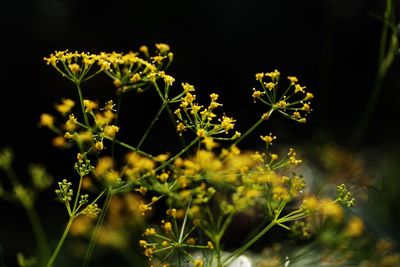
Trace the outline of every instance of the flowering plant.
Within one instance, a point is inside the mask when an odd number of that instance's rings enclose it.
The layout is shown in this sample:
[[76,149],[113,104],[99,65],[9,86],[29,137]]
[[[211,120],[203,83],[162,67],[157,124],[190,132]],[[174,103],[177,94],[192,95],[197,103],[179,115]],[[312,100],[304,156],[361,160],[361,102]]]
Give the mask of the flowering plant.
[[[0,167],[10,178],[13,189],[9,192],[1,187],[0,196],[18,202],[26,209],[31,220],[38,246],[38,254],[33,259],[18,255],[19,266],[56,266],[69,235],[79,236],[87,240],[82,258],[83,266],[90,266],[97,243],[120,249],[133,246],[127,232],[133,228],[137,231],[134,242],[138,245],[151,266],[236,266],[241,257],[250,251],[253,245],[267,235],[273,227],[282,228],[298,238],[311,238],[328,222],[343,223],[345,214],[343,207],[353,207],[355,199],[344,184],[338,184],[336,195],[319,197],[308,190],[304,178],[297,170],[302,161],[297,156],[295,149],[290,148],[283,154],[271,149],[277,138],[269,132],[257,137],[263,149],[258,151],[241,149],[240,141],[251,137],[255,129],[276,113],[300,123],[306,123],[307,116],[311,111],[311,101],[314,97],[294,75],[283,78],[278,70],[254,75],[257,84],[252,93],[253,100],[265,106],[265,112],[256,116],[256,122],[242,133],[235,129],[236,120],[220,111],[223,106],[217,93],[211,93],[206,103],[199,103],[195,86],[184,82],[177,86],[174,78],[166,73],[174,55],[167,44],[158,43],[153,53],[147,46],[140,47],[138,52],[93,54],[81,52],[58,51],[43,59],[76,87],[76,99],[63,98],[55,106],[56,114],[44,113],[40,116],[39,126],[49,128],[56,135],[52,140],[53,146],[71,149],[75,177],[57,178],[56,197],[69,215],[64,230],[54,247],[49,245],[34,206],[35,197],[39,192],[52,186],[52,179],[41,166],[31,167],[32,186],[24,185],[16,176],[12,167],[12,152],[6,149],[0,153]],[[120,118],[123,99],[145,93],[157,98],[160,104],[157,112],[147,127],[137,128],[144,132],[139,140],[120,140],[119,135],[125,130]],[[176,151],[159,151],[152,153],[143,149],[145,142],[151,142],[151,133],[164,112],[171,120],[181,147]],[[101,73],[110,78],[115,94],[103,103],[85,96],[87,81],[97,78]],[[258,221],[256,231],[228,250],[225,237],[230,228],[245,218]],[[360,236],[363,230],[363,223],[358,217],[350,219],[341,237],[342,241]],[[292,258],[279,258],[277,265],[291,263]],[[254,259],[254,264],[265,266],[268,259]]]

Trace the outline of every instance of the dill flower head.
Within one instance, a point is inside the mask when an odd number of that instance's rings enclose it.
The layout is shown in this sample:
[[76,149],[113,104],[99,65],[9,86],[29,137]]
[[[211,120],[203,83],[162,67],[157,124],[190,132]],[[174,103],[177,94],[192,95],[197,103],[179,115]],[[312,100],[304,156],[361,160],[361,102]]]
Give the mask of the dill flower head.
[[[255,102],[258,101],[267,105],[271,112],[276,110],[283,115],[298,122],[302,123],[306,123],[306,117],[312,110],[310,100],[314,97],[312,93],[305,91],[306,87],[299,84],[299,79],[295,76],[288,76],[287,78],[290,82],[286,89],[280,90],[278,86],[281,74],[277,69],[272,72],[256,74],[256,79],[260,84],[261,88],[259,89],[253,88],[253,92],[252,96]],[[267,119],[270,113],[263,115],[263,119]]]

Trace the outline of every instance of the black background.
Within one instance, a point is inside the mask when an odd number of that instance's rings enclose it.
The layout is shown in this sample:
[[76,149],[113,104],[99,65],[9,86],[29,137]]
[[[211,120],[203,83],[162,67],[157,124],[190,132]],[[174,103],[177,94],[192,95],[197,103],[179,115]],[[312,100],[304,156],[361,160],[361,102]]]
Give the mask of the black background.
[[[399,146],[396,128],[400,115],[397,102],[400,90],[399,61],[390,68],[364,136],[355,146],[351,139],[355,127],[362,116],[376,76],[380,32],[382,23],[371,14],[383,14],[385,0],[325,0],[315,1],[263,0],[251,1],[240,0],[224,1],[119,1],[106,2],[92,1],[35,0],[30,1],[10,1],[1,7],[2,53],[0,94],[1,106],[0,147],[9,146],[16,152],[16,167],[23,175],[25,166],[31,162],[43,163],[58,179],[71,175],[73,156],[52,148],[49,141],[53,134],[36,126],[41,112],[53,112],[53,104],[62,97],[76,98],[76,92],[71,84],[43,62],[43,58],[56,50],[66,49],[92,52],[137,50],[143,43],[151,47],[156,43],[167,42],[176,56],[169,73],[176,78],[175,87],[182,82],[190,82],[205,96],[214,91],[219,91],[226,114],[236,118],[239,130],[250,126],[255,120],[254,112],[262,111],[259,105],[254,105],[250,95],[255,84],[254,73],[279,69],[283,76],[294,75],[315,95],[313,106],[314,111],[310,116],[308,125],[300,125],[282,118],[273,119],[262,130],[277,134],[282,142],[297,144],[307,143],[320,144],[328,140],[345,146],[357,152],[374,147],[396,150]],[[149,99],[137,100],[132,94],[129,98],[138,110],[127,114],[129,121],[123,136],[129,139],[130,135],[140,134],[140,123],[148,121],[155,112]],[[27,225],[23,215],[2,201],[0,224],[5,226],[0,233],[0,241],[6,251],[11,238],[7,227]],[[112,85],[100,79],[89,83],[85,93],[93,98],[102,98],[112,91]],[[174,144],[163,145],[161,140],[146,146],[149,150],[168,149]],[[20,248],[18,241],[10,245],[9,253]],[[45,222],[51,232],[52,218],[48,216],[49,220]],[[159,139],[161,127],[154,137]]]

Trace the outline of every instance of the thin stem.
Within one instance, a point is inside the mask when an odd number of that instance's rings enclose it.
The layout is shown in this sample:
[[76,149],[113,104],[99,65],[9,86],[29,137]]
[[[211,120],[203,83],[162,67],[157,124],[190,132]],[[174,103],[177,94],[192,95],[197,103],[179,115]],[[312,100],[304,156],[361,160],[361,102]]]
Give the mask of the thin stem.
[[98,232],[103,223],[113,195],[110,191],[107,191],[106,199],[104,205],[103,209],[101,213],[100,217],[97,222],[89,244],[88,250],[87,250],[85,258],[83,265],[84,267],[88,267],[89,265],[90,260],[92,256],[97,239],[98,235]]
[[352,140],[352,145],[356,146],[360,144],[365,134],[368,124],[368,122],[376,106],[379,94],[382,88],[383,82],[387,72],[393,61],[397,50],[398,41],[397,36],[397,32],[393,31],[391,37],[391,42],[388,48],[388,33],[390,26],[390,19],[393,19],[392,0],[386,0],[386,6],[384,14],[380,44],[378,58],[378,66],[377,75],[363,114],[356,128],[355,128]]
[[74,219],[73,217],[70,217],[68,222],[67,226],[66,226],[61,238],[60,239],[51,257],[46,266],[48,267],[52,267],[53,266],[56,259],[65,240],[67,236]]
[[78,202],[79,196],[80,198],[80,194],[82,183],[83,177],[84,176],[80,175],[80,178],[78,186],[77,192],[75,196],[74,205],[73,204],[72,214],[75,214],[76,212]]
[[34,233],[40,256],[40,260],[43,264],[44,263],[50,258],[50,251],[48,245],[43,227],[38,215],[36,211],[33,207],[25,207],[26,211],[32,227]]
[[240,142],[248,135],[258,127],[264,120],[263,118],[260,118],[257,122],[252,125],[249,129],[236,140],[233,144],[236,145]]
[[157,113],[146,130],[144,134],[136,147],[138,148],[136,149],[140,149],[141,146],[147,137],[150,131],[156,122],[159,118],[160,115],[166,106],[167,106],[168,102],[166,101],[164,101]]
[[236,250],[227,258],[223,261],[223,264],[227,264],[226,265],[232,261],[234,259],[239,256],[246,250],[262,237],[264,235],[276,224],[276,221],[274,220],[261,231],[254,237],[244,245]]
[[81,87],[79,83],[77,82],[76,81],[76,86],[78,91],[79,99],[83,115],[85,123],[85,124],[89,129],[90,127],[87,115],[85,109],[83,101],[83,96]]
[[[175,119],[173,118],[175,118],[171,109],[167,104],[166,109],[167,111],[172,123],[174,127],[175,130],[177,125]],[[179,140],[183,148],[184,147],[187,145],[187,144],[185,140],[182,135],[177,135],[179,136]]]
[[155,158],[151,155],[143,151],[139,150],[139,149],[128,144],[118,140],[119,139],[114,139],[110,137],[106,136],[104,136],[104,139],[111,140],[109,141],[113,141],[117,144],[134,152],[138,152],[137,153],[150,158],[152,159]]
[[[261,117],[257,122],[252,125],[249,129],[236,140],[233,144],[236,145],[240,142],[248,135],[256,129],[265,119],[264,119]],[[274,110],[273,106],[268,112],[268,118],[271,115]]]
[[[119,116],[122,102],[122,92],[119,92],[117,100],[117,106],[116,111],[117,109],[115,116],[115,121],[114,123],[117,127],[118,125]],[[115,138],[112,139],[111,150],[111,157],[114,161],[115,151]]]

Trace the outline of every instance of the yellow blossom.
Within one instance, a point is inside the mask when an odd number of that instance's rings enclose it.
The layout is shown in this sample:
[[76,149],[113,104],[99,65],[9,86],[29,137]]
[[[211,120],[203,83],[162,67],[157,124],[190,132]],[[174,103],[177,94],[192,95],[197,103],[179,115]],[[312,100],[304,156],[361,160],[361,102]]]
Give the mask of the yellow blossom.
[[304,89],[307,87],[303,86],[303,87],[298,84],[296,84],[295,87],[295,93],[296,93],[300,92],[305,93]]
[[56,110],[62,114],[63,116],[70,112],[73,107],[74,107],[75,103],[73,100],[69,99],[62,99],[62,103],[60,104],[56,104],[55,106]]
[[49,114],[45,113],[43,113],[42,115],[41,113],[39,125],[41,126],[48,127],[50,128],[54,126],[54,122],[55,120],[53,116]]
[[84,101],[83,99],[83,103],[85,107],[85,112],[89,113],[93,111],[92,110],[97,108],[98,106],[99,105],[95,102],[90,100],[85,99]]
[[151,235],[155,235],[156,234],[156,230],[153,228],[147,228],[144,233],[144,235],[150,236]]
[[225,130],[225,132],[227,132],[232,129],[234,128],[234,124],[235,120],[229,117],[224,116],[223,116],[221,121],[220,119],[221,124],[221,128]]
[[283,109],[286,108],[287,104],[287,102],[283,100],[280,100],[277,104],[278,107]]
[[159,52],[163,54],[169,52],[170,50],[170,46],[168,44],[162,43],[158,43],[154,45],[156,46],[156,47],[159,51]]
[[117,132],[119,131],[119,127],[114,125],[106,125],[104,128],[104,134],[109,137],[112,138],[114,138],[115,137]]
[[139,245],[142,247],[146,247],[147,245],[148,244],[146,240],[139,240]]
[[146,248],[144,253],[146,257],[151,258],[153,254],[153,249],[151,248]]
[[294,84],[298,82],[298,81],[297,77],[293,76],[289,76],[287,77],[292,84]]
[[195,259],[194,263],[194,267],[203,267],[204,263],[202,259],[198,258],[196,259]]
[[172,231],[172,226],[171,222],[164,222],[164,223],[163,227],[166,232],[168,233]]
[[52,139],[52,144],[56,147],[60,148],[65,146],[66,145],[66,141],[64,137],[62,136],[58,136]]
[[260,136],[261,139],[267,143],[267,145],[272,144],[272,141],[276,139],[276,136],[272,136],[270,133],[270,135],[262,136]]
[[104,149],[104,145],[103,142],[99,141],[97,142],[96,142],[94,146],[96,150],[98,150],[99,151]]
[[211,150],[219,145],[215,142],[212,137],[205,137],[202,141],[202,143],[204,143],[207,150]]
[[258,73],[255,75],[256,79],[256,80],[261,81],[262,81],[263,77],[264,77],[264,73]]
[[207,137],[206,136],[206,131],[205,130],[201,128],[202,129],[198,129],[196,133],[197,136],[201,138]]
[[312,93],[307,92],[305,98],[305,100],[308,100],[313,98],[314,97]]
[[276,84],[272,82],[267,82],[269,83],[264,83],[265,87],[271,91],[272,90],[273,90]]
[[345,235],[349,237],[357,237],[361,235],[364,229],[364,224],[362,220],[358,217],[352,217],[348,223],[344,232]]
[[262,96],[263,92],[259,91],[254,88],[253,87],[253,92],[252,97],[256,99],[260,98]]
[[80,66],[78,64],[74,63],[73,63],[68,66],[72,73],[75,74],[79,72],[80,70]]

